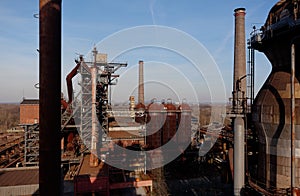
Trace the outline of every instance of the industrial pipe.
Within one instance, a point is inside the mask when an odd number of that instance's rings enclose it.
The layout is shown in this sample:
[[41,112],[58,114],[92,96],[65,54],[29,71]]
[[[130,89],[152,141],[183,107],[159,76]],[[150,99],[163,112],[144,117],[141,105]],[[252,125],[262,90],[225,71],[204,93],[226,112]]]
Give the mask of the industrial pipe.
[[245,156],[244,151],[245,153],[244,134],[245,130],[244,125],[244,121],[242,117],[236,117],[234,120],[234,180],[233,178],[234,184],[234,195],[238,196],[241,195],[241,191],[244,185],[245,175]]
[[97,154],[98,142],[97,133],[99,129],[98,123],[99,123],[96,112],[96,107],[97,103],[96,101],[97,87],[96,89],[97,83],[97,74],[98,70],[97,68],[96,61],[97,51],[95,47],[93,51],[94,55],[94,66],[90,68],[91,72],[91,83],[92,103],[91,107],[92,117],[92,130],[91,143],[90,166],[93,167],[97,167],[99,163],[98,157]]
[[97,149],[97,132],[99,128],[98,125],[99,122],[98,121],[96,111],[96,87],[97,81],[96,83],[97,73],[97,69],[96,67],[92,67],[91,70],[92,89],[92,111],[92,129],[91,146],[90,165],[91,167],[95,167],[98,166]]
[[61,95],[61,0],[40,0],[39,3],[39,78],[39,103],[40,108],[39,112],[40,120],[39,125],[40,129],[39,138],[39,189],[40,195],[47,195],[51,196],[58,195],[62,195],[61,158],[60,146],[61,138],[60,134],[61,126],[61,107],[60,103]]
[[78,73],[78,69],[79,69],[81,63],[79,62],[78,61],[76,65],[73,69],[67,76],[66,79],[68,94],[68,104],[71,104],[73,100],[73,91],[72,78]]
[[292,194],[294,193],[295,183],[296,166],[295,165],[295,44],[292,44],[291,49],[291,190]]

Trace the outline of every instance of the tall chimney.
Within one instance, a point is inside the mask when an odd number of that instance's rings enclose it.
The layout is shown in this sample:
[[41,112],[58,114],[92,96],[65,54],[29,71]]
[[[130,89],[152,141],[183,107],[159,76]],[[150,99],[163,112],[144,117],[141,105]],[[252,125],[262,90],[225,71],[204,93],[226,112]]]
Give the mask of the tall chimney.
[[[245,8],[238,8],[234,10],[235,22],[235,30],[234,51],[234,70],[233,91],[236,91],[237,86],[237,81],[246,75],[246,56],[245,35],[245,14],[246,16]],[[246,93],[246,80],[245,78],[240,81],[240,90],[245,93]]]
[[144,76],[143,65],[144,63],[141,59],[139,62],[139,79],[138,94],[138,103],[140,103],[144,104]]
[[62,0],[40,0],[39,5],[39,82],[40,89],[39,90],[39,117],[40,115],[39,126],[40,130],[39,135],[39,189],[40,195],[48,196],[57,195],[62,195],[63,185],[62,187],[61,164],[61,152],[60,148],[61,136],[61,104],[60,106],[61,98],[61,11],[61,6]]
[[245,32],[245,8],[239,8],[234,10],[235,22],[235,33],[234,56],[234,70],[233,93],[234,97],[233,106],[235,115],[233,119],[234,135],[234,177],[233,181],[234,195],[240,195],[245,182],[245,147],[244,143],[245,131],[245,125],[243,117],[244,108],[243,103],[239,100],[244,99],[243,93],[246,93],[246,63]]

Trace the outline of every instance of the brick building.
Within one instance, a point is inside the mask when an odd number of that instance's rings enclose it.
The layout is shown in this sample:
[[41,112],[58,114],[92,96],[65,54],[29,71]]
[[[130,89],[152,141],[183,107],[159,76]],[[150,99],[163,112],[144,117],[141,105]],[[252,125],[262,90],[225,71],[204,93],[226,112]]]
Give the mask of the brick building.
[[20,124],[31,124],[38,123],[39,121],[39,100],[37,99],[23,99],[23,100],[20,104]]

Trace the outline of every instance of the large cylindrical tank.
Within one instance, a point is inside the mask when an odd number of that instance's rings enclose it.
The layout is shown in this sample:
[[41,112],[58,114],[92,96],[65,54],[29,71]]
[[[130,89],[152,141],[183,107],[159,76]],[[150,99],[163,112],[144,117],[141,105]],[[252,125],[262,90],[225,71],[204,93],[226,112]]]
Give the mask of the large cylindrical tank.
[[162,131],[163,127],[166,117],[166,111],[163,104],[160,103],[155,100],[147,106],[147,117],[146,132],[147,136],[146,139],[146,143],[149,148],[157,148],[161,146],[163,139]]
[[177,142],[179,146],[185,146],[184,144],[191,141],[191,109],[189,105],[185,102],[183,101],[181,105],[178,106],[178,119],[177,138]]
[[292,43],[296,44],[296,55],[295,102],[296,107],[295,124],[295,159],[294,163],[296,168],[295,176],[295,186],[300,187],[300,106],[300,85],[299,81],[300,77],[299,63],[300,49],[300,45],[297,40],[300,34],[300,25],[296,21],[299,17],[299,10],[298,5],[299,1],[280,1],[271,10],[265,24],[262,28],[262,34],[254,34],[251,40],[252,47],[264,53],[272,64],[272,70],[263,86],[257,95],[253,105],[252,116],[255,128],[258,134],[259,140],[259,153],[257,177],[261,184],[265,184],[266,188],[285,189],[291,187],[291,47]]
[[171,140],[174,135],[175,135],[177,128],[177,121],[176,106],[173,104],[171,99],[168,99],[166,103],[165,102],[164,107],[167,113],[166,120],[164,124],[162,132],[163,136],[162,141],[162,145],[166,144],[169,140]]

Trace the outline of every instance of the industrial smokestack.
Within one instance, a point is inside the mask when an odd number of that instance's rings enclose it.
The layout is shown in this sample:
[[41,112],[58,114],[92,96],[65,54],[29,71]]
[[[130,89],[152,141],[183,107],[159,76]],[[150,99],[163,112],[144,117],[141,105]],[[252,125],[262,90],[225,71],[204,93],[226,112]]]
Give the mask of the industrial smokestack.
[[239,86],[240,91],[247,93],[246,92],[246,79],[240,79],[245,76],[246,76],[246,55],[245,34],[245,14],[246,16],[245,8],[238,8],[234,10],[235,22],[235,30],[234,51],[234,70],[233,87],[233,91],[237,91],[237,83]]
[[40,109],[39,114],[40,118],[39,125],[40,129],[39,136],[39,191],[40,195],[62,195],[61,164],[61,153],[60,149],[61,135],[61,86],[61,0],[40,0],[39,3],[39,68],[39,77],[40,91],[39,89]]
[[138,104],[141,103],[144,105],[144,76],[143,65],[144,63],[141,59],[139,62],[139,79],[138,94]]
[[245,154],[244,135],[245,130],[244,115],[245,107],[243,103],[244,98],[244,94],[246,91],[246,63],[245,32],[245,8],[239,8],[234,10],[235,22],[235,33],[234,56],[234,70],[233,93],[233,108],[234,118],[233,122],[234,128],[234,185],[234,195],[240,195],[245,182],[245,163],[244,158]]

